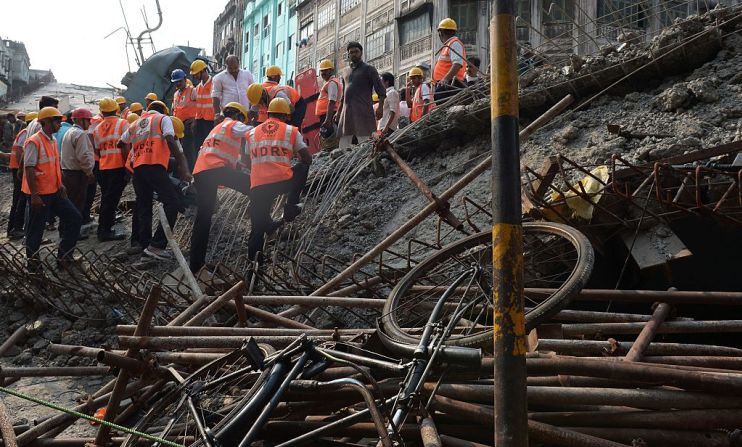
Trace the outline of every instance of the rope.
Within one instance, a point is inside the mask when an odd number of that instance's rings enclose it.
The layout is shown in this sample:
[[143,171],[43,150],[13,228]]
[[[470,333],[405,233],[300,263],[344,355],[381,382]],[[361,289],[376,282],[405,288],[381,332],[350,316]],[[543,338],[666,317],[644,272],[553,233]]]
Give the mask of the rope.
[[185,447],[185,446],[165,439],[144,433],[104,420],[70,409],[59,406],[53,403],[49,402],[0,386],[0,391],[19,398],[33,402],[70,415],[106,426],[125,433],[135,435],[153,442],[157,442],[163,445],[171,447]]

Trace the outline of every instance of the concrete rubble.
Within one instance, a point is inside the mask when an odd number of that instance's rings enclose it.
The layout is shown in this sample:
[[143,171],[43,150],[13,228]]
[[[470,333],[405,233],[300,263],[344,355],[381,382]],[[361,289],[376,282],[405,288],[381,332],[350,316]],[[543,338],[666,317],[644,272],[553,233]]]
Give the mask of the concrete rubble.
[[[434,304],[474,258],[481,265],[486,283],[492,260],[488,246],[490,182],[487,161],[490,149],[488,84],[479,84],[462,92],[421,121],[390,136],[388,149],[370,144],[316,156],[301,217],[272,236],[266,246],[267,264],[258,269],[245,259],[247,198],[230,191],[220,191],[208,258],[213,273],[194,278],[177,263],[150,265],[121,254],[125,244],[80,245],[83,268],[59,271],[48,267],[40,276],[25,273],[21,245],[0,241],[0,299],[6,311],[0,314],[0,385],[91,415],[106,407],[105,418],[139,431],[137,435],[88,423],[14,397],[3,398],[19,446],[154,445],[143,433],[183,445],[289,445],[294,437],[316,435],[305,445],[415,445],[476,446],[493,444],[491,325],[487,304],[472,307],[482,312],[453,323],[451,337],[439,357],[411,354]],[[534,309],[527,318],[529,435],[532,446],[742,446],[742,337],[742,323],[733,312],[742,302],[738,254],[742,248],[742,168],[732,162],[741,151],[742,39],[738,35],[742,10],[719,7],[702,16],[676,22],[645,45],[629,37],[586,58],[573,57],[567,66],[542,65],[521,77],[523,205],[526,221],[526,308]],[[175,250],[188,251],[193,212],[180,216],[170,243]],[[421,360],[433,364],[416,389],[393,400]],[[258,399],[257,384],[274,372],[287,386],[273,389],[274,401]],[[400,425],[389,423],[396,409],[409,406],[411,412]],[[460,284],[451,288],[452,301],[472,299]],[[265,417],[247,411],[245,396],[254,397]],[[560,303],[537,321],[535,316],[550,299]],[[2,182],[0,205],[7,215],[7,182]],[[438,325],[433,340],[442,340],[445,327]]]

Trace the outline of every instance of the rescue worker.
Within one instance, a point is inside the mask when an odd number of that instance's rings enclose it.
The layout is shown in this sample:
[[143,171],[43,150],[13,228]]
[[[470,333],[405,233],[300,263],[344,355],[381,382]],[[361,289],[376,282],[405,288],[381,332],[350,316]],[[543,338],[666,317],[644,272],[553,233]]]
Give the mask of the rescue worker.
[[61,157],[62,181],[68,197],[82,215],[86,200],[87,189],[89,184],[95,182],[94,171],[94,150],[87,133],[93,115],[89,110],[82,108],[74,109],[71,116],[74,125],[64,134],[61,140]]
[[320,74],[324,82],[319,94],[315,109],[315,113],[319,120],[320,126],[320,141],[322,149],[327,151],[335,149],[339,146],[339,142],[335,120],[336,114],[342,101],[342,84],[340,79],[334,76],[335,67],[332,61],[325,59],[320,62]]
[[189,165],[189,169],[192,170],[195,162],[198,149],[194,147],[193,128],[193,123],[196,117],[197,111],[197,101],[196,90],[191,86],[187,85],[185,72],[180,69],[175,69],[171,75],[171,82],[175,83],[176,89],[173,99],[172,108],[172,114],[183,122],[185,126],[184,137],[180,140]]
[[158,101],[158,95],[153,92],[149,92],[145,97],[145,102],[147,111],[148,110],[151,103],[155,101]]
[[410,122],[414,122],[427,115],[434,106],[429,84],[424,81],[424,74],[421,68],[417,67],[413,67],[408,73],[407,94],[406,92],[407,104],[410,110]]
[[122,96],[116,96],[115,100],[119,106],[120,114],[122,118],[126,116],[128,114],[129,108],[127,105],[126,98]]
[[30,203],[25,239],[28,267],[31,272],[38,272],[40,268],[40,260],[37,253],[42,242],[44,226],[50,213],[59,217],[61,222],[59,246],[57,256],[58,266],[65,267],[73,262],[72,253],[79,236],[82,218],[79,212],[67,197],[62,181],[58,147],[53,135],[61,126],[62,114],[55,107],[45,107],[38,113],[38,121],[42,127],[40,131],[27,138],[24,150],[24,173],[22,190],[27,196]]
[[244,124],[249,113],[239,102],[229,102],[222,112],[226,118],[211,131],[200,151],[193,172],[197,194],[197,212],[192,232],[190,256],[190,269],[195,274],[204,266],[211,223],[216,203],[216,195],[219,184],[247,195],[250,189],[250,175],[243,172],[239,169],[240,159],[243,154],[245,143],[245,135],[253,128]]
[[268,120],[268,113],[267,111],[269,103],[276,98],[284,98],[290,105],[290,100],[286,91],[279,90],[275,90],[272,88],[266,89],[262,84],[254,83],[247,88],[247,97],[252,107],[249,112],[250,116],[250,121],[257,125],[261,124]]
[[135,113],[131,112],[125,117],[129,125],[130,124],[131,124],[139,119],[139,115]]
[[[58,99],[48,96],[42,96],[39,101],[39,111],[46,107],[52,107],[57,108],[59,103]],[[37,118],[29,122],[28,129],[27,138],[33,135],[41,130],[41,124]],[[56,219],[52,213],[49,213],[49,219],[46,226],[46,230],[50,231],[54,231],[56,228]]]
[[200,149],[204,141],[214,126],[215,112],[213,106],[213,101],[211,97],[213,84],[212,79],[208,71],[208,65],[204,60],[197,59],[191,64],[190,71],[191,75],[198,84],[195,88],[196,92],[196,114],[194,124],[192,131],[194,136],[194,148]]
[[[9,162],[13,183],[12,201],[8,224],[8,239],[15,240],[23,238],[24,234],[23,232],[26,208],[26,197],[21,190],[23,174],[22,162],[23,158],[23,149],[28,133],[28,127],[24,127],[17,135],[13,143]],[[24,118],[27,124],[37,118],[38,112],[29,112]]]
[[166,114],[167,107],[161,101],[153,101],[148,108],[148,114],[138,120],[125,131],[118,144],[120,149],[125,150],[127,144],[131,144],[133,164],[133,183],[136,196],[136,207],[139,230],[138,242],[145,255],[157,259],[169,259],[172,255],[165,249],[167,242],[164,231],[160,225],[152,237],[152,217],[153,195],[157,192],[158,200],[163,203],[169,226],[173,228],[180,208],[180,198],[166,171],[171,157],[175,159],[176,172],[181,180],[188,181],[192,180],[184,155],[179,151],[174,136],[173,121]]
[[110,98],[105,98],[99,102],[99,107],[104,119],[96,126],[92,133],[95,151],[99,158],[99,162],[97,179],[101,189],[101,195],[97,236],[98,240],[102,242],[118,240],[122,240],[126,237],[123,233],[114,231],[115,217],[121,197],[128,181],[124,165],[127,155],[126,148],[122,149],[117,145],[128,126],[127,121],[117,116],[118,104]]
[[130,114],[132,113],[137,115],[137,117],[141,116],[143,112],[144,109],[142,104],[138,102],[134,102],[129,106],[129,110],[128,110]]
[[[292,222],[301,211],[300,194],[305,185],[312,159],[298,128],[287,124],[290,113],[289,103],[283,98],[274,98],[268,106],[268,120],[250,131],[246,138],[246,148],[250,170],[250,216],[252,227],[248,242],[248,259],[260,262],[257,255],[262,250],[265,236],[276,230],[284,222]],[[274,200],[282,194],[288,194],[282,220],[276,222],[272,220],[270,213]],[[291,161],[295,154],[299,156],[300,161],[292,167]]]
[[437,29],[439,38],[443,45],[439,51],[434,65],[432,78],[435,88],[435,99],[436,103],[455,94],[458,89],[465,87],[466,62],[467,58],[463,42],[456,36],[457,30],[457,24],[452,18],[446,18],[440,22]]
[[272,99],[278,96],[278,92],[284,92],[285,96],[288,100],[291,107],[291,119],[288,123],[296,127],[300,127],[304,119],[306,112],[306,102],[296,89],[287,85],[281,85],[280,82],[283,74],[280,67],[274,65],[266,68],[266,73],[267,81],[262,84],[264,88],[270,94]]

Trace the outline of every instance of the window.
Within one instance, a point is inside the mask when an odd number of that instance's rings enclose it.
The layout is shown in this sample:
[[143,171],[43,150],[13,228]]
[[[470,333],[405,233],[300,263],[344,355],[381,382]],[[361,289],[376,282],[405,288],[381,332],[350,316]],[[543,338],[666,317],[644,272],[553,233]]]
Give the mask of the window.
[[256,23],[254,26],[254,30],[253,34],[256,39],[259,37],[259,24]]
[[430,15],[424,12],[399,23],[400,25],[400,44],[404,45],[412,42],[430,34],[431,28]]
[[282,56],[284,52],[284,42],[280,42],[280,43],[276,45],[275,52],[275,57],[277,58],[282,57]]
[[529,40],[529,35],[530,31],[529,26],[531,23],[531,0],[517,0],[516,7],[517,16],[516,27],[517,37],[519,41],[525,41]]
[[642,29],[648,27],[648,18],[644,6],[639,3],[634,1],[618,0],[613,0],[609,1],[599,1],[597,13],[600,22],[610,24],[617,26],[627,26]]
[[313,22],[309,22],[304,26],[300,29],[300,32],[299,37],[300,41],[309,40],[309,39],[313,34]]
[[294,34],[290,34],[292,35],[289,35],[286,47],[288,48],[288,51],[291,51],[291,47],[292,49],[294,45]]
[[394,29],[393,24],[390,24],[385,27],[375,32],[367,37],[366,46],[365,51],[368,59],[371,60],[381,56],[386,53],[392,50],[393,44],[393,33]]
[[360,0],[341,0],[340,13],[343,14],[349,11],[354,8],[360,4]]
[[323,28],[331,23],[334,23],[335,19],[335,2],[328,2],[319,10],[318,17],[318,30]]
[[283,12],[283,2],[279,2],[277,8],[277,16],[281,16]]
[[249,39],[250,35],[249,31],[245,33],[244,44],[244,51],[246,54],[249,50]]
[[270,28],[269,15],[265,15],[263,18],[263,37],[268,37],[270,33]]
[[451,16],[456,22],[458,26],[458,36],[465,44],[476,45],[477,31],[479,18],[477,9],[478,5],[477,1],[465,0],[460,0],[451,3],[450,10]]

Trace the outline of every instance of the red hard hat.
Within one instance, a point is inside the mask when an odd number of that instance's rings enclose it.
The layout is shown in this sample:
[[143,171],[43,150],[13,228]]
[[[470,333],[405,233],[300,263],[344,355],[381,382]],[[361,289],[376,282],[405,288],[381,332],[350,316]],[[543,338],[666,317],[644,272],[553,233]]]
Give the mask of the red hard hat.
[[82,108],[78,108],[72,111],[72,118],[75,119],[92,119],[92,114],[88,109]]

